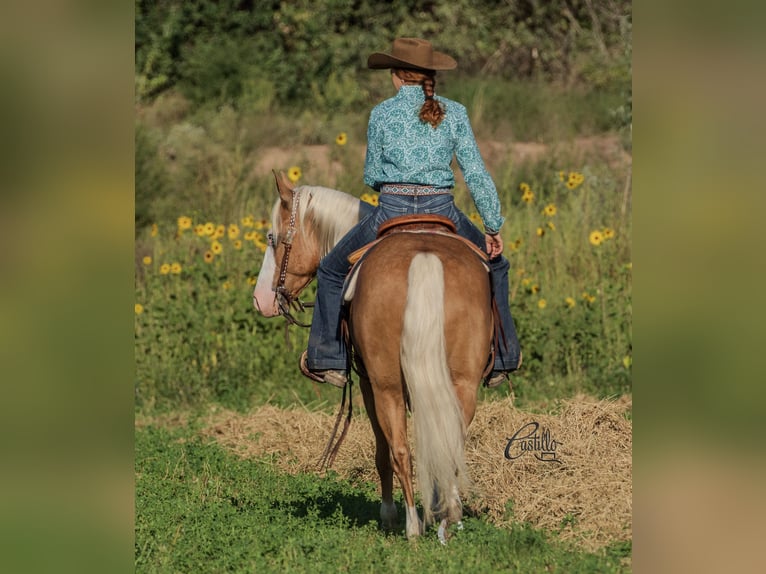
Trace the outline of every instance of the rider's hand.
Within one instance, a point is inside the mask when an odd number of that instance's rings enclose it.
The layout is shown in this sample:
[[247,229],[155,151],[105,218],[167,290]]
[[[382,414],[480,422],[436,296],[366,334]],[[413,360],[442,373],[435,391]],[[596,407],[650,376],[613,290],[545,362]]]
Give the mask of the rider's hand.
[[485,234],[486,246],[488,255],[491,260],[503,252],[503,242],[502,238],[499,233],[493,235],[489,234]]

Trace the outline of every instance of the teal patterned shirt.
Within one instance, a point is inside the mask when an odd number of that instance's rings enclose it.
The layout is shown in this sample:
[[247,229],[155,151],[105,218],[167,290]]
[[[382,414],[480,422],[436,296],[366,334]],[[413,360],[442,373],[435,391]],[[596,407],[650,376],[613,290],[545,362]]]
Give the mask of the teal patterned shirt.
[[366,159],[364,173],[364,183],[377,191],[384,183],[407,183],[449,188],[454,187],[455,181],[451,165],[452,157],[456,157],[470,193],[487,231],[491,233],[499,231],[505,219],[501,214],[497,190],[480,154],[465,107],[459,103],[439,96],[435,98],[445,106],[446,113],[443,120],[436,129],[420,120],[418,115],[425,98],[421,86],[403,85],[397,95],[380,103],[372,110],[368,126]]

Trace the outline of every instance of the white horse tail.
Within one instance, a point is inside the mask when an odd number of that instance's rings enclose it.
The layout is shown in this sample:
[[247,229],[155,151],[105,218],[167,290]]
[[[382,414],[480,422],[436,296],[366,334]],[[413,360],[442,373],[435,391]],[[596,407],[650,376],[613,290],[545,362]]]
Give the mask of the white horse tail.
[[444,318],[444,279],[442,262],[434,253],[417,253],[411,262],[408,275],[408,288],[400,350],[401,364],[410,398],[414,430],[417,472],[417,480],[423,503],[425,524],[431,523],[434,513],[438,516],[446,512],[451,501],[455,500],[458,488],[467,485],[468,481],[464,456],[464,419],[454,389],[447,361]]

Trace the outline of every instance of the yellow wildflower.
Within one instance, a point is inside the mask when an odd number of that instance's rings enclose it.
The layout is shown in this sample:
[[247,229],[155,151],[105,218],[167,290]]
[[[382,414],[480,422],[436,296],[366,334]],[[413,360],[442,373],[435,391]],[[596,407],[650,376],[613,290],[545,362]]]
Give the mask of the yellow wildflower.
[[255,223],[254,218],[250,215],[248,215],[240,220],[243,227],[253,227]]
[[206,235],[206,229],[204,224],[197,224],[194,228],[194,234],[201,237]]
[[525,194],[531,191],[531,189],[529,185],[527,183],[523,182],[519,184],[519,189]]
[[301,178],[302,174],[300,167],[296,166],[291,166],[293,167],[289,168],[287,176],[291,182],[295,183]]
[[151,225],[151,237],[156,237],[158,234],[158,226],[156,223]]
[[536,230],[536,233],[538,237],[543,237],[545,233],[545,231],[542,227],[538,227]]
[[514,243],[515,248],[518,249],[522,244],[522,240],[521,238],[517,238]]
[[248,277],[247,281],[248,285],[253,286],[255,286],[257,283],[257,277]]
[[539,285],[535,284],[533,285],[532,285],[530,289],[531,293],[535,294],[539,292],[540,290],[540,289]]
[[226,233],[226,228],[223,224],[219,224],[212,235],[213,239],[219,239],[223,237]]
[[564,182],[566,179],[566,175],[565,171],[559,171],[558,174],[560,181]]
[[231,289],[232,285],[232,283],[231,282],[227,280],[222,284],[222,288],[225,290],[227,290]]
[[223,251],[223,247],[221,243],[216,240],[212,240],[211,246],[210,250],[215,254],[219,254]]
[[204,253],[204,261],[207,263],[211,263],[214,259],[214,254],[209,250]]
[[555,216],[557,212],[557,209],[555,205],[551,203],[551,204],[546,205],[542,212],[545,216],[551,217]]
[[261,219],[255,223],[254,228],[257,230],[268,229],[272,226],[271,225],[269,221],[265,219]]
[[152,261],[152,257],[147,255],[143,257],[142,261],[144,265],[151,265]]
[[186,216],[182,216],[177,219],[178,230],[183,231],[189,229],[191,229],[192,225],[192,219]]
[[632,364],[632,357],[628,355],[626,355],[622,360],[623,367],[624,366],[627,370]]
[[556,229],[555,224],[552,222],[547,222],[547,226],[553,231],[557,230]]
[[167,263],[163,263],[160,268],[160,274],[165,275],[169,273],[171,269],[171,266]]
[[182,270],[182,266],[177,262],[175,262],[171,264],[170,268],[170,272],[173,274],[180,274]]
[[345,132],[340,132],[336,137],[335,142],[337,145],[342,146],[346,145],[347,141],[347,133]]
[[531,278],[527,277],[524,277],[521,282],[522,286],[528,286],[531,282],[532,281]]
[[574,298],[572,297],[566,297],[565,300],[565,302],[568,308],[573,308],[576,304],[576,302]]
[[567,186],[570,190],[574,189],[584,182],[584,177],[581,173],[575,172],[570,172],[568,176],[567,182]]
[[535,197],[533,192],[530,190],[525,190],[522,196],[522,199],[525,203],[529,203],[533,202]]
[[140,303],[136,303],[134,307],[135,313],[135,314],[139,315],[143,313],[144,312],[144,308]]
[[595,230],[590,233],[589,238],[589,242],[594,246],[598,246],[602,243],[604,239],[602,234],[599,230]]
[[247,241],[252,241],[256,238],[257,234],[255,231],[250,231],[246,233],[245,232],[244,239]]
[[236,239],[233,243],[234,248],[237,250],[241,250],[242,246],[242,242],[240,239]]
[[586,292],[582,292],[582,298],[589,303],[591,303],[595,302],[596,298],[597,297],[593,296]]
[[539,299],[537,303],[538,308],[540,309],[544,309],[547,305],[547,303],[545,299]]
[[263,239],[259,237],[253,242],[256,246],[261,252],[265,252],[268,246],[263,240]]
[[611,228],[608,227],[604,228],[602,232],[603,234],[603,238],[606,240],[611,239],[615,237],[615,231]]
[[204,225],[204,234],[207,236],[211,236],[214,234],[215,230],[215,225],[211,222],[206,222]]
[[235,224],[230,224],[227,229],[227,233],[230,240],[234,240],[238,238],[240,234],[240,231],[239,227]]
[[481,217],[477,212],[473,212],[469,215],[469,219],[474,223],[478,225],[482,223]]

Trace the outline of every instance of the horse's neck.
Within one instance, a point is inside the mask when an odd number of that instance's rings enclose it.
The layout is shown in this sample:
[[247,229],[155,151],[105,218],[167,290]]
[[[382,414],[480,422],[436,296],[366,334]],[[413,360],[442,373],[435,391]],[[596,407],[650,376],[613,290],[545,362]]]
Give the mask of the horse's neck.
[[320,254],[320,258],[325,256],[346,234],[359,221],[362,214],[362,208],[360,200],[348,194],[327,188],[315,188],[312,192],[312,217]]

